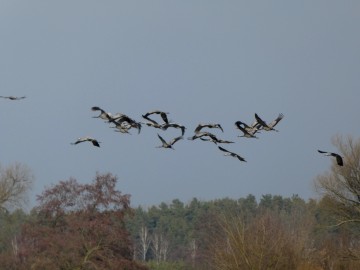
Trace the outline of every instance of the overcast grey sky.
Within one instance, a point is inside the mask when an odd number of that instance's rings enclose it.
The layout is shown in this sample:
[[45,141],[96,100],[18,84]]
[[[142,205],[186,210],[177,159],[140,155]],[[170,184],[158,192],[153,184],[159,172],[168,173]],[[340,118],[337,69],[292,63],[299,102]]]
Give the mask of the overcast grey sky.
[[[330,139],[337,134],[359,137],[360,93],[360,1],[211,1],[102,1],[82,0],[76,1],[0,0],[0,95],[27,95],[26,99],[20,101],[0,100],[1,163],[4,167],[15,162],[22,162],[33,170],[36,181],[31,196],[32,205],[45,187],[72,177],[83,183],[91,182],[96,173],[113,173],[119,177],[119,189],[131,195],[132,205],[150,205],[178,198],[186,203],[194,197],[205,200],[227,197],[237,198],[252,194],[259,198],[262,194],[289,196],[298,194],[305,199],[316,196],[312,184],[314,178],[330,168],[331,160],[318,154],[317,149],[336,151]],[[98,106],[112,113],[121,112],[139,121],[145,112],[156,109],[169,112],[169,118],[188,127],[185,136],[190,137],[199,122],[217,122],[222,124],[225,133],[214,131],[219,137],[237,142],[224,147],[245,157],[248,162],[244,163],[230,157],[224,157],[214,144],[204,142],[183,140],[175,145],[175,151],[155,148],[159,143],[157,131],[168,140],[180,134],[178,130],[159,131],[145,126],[139,135],[134,130],[131,135],[117,134],[103,121],[91,117],[98,114],[89,110],[93,106]],[[233,124],[236,120],[252,123],[255,112],[268,122],[282,112],[286,117],[276,126],[281,132],[261,132],[259,140],[239,138],[240,133]],[[74,146],[69,144],[85,134],[101,140],[101,149],[86,143]]]

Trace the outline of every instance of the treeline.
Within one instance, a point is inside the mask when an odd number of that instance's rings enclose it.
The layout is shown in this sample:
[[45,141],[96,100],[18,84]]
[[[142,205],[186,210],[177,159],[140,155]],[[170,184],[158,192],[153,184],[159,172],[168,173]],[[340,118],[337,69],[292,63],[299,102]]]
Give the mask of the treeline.
[[[26,269],[31,265],[36,269],[74,269],[239,269],[356,269],[360,267],[358,255],[360,251],[359,227],[352,224],[344,226],[334,226],[336,221],[329,211],[326,199],[305,201],[297,195],[290,197],[266,194],[258,200],[252,195],[237,199],[226,198],[208,201],[202,201],[195,198],[186,203],[176,199],[169,203],[164,203],[144,209],[140,207],[131,210],[127,196],[114,193],[118,198],[117,202],[104,197],[99,199],[99,194],[90,199],[88,191],[80,190],[85,188],[72,180],[60,184],[40,195],[40,205],[27,214],[20,209],[12,212],[1,212],[0,217],[0,269]],[[89,185],[90,191],[101,180],[106,181],[101,184],[111,190],[110,182],[117,179],[110,175],[98,175],[94,185]],[[119,264],[127,265],[123,268],[117,268]],[[116,210],[121,210],[121,214],[116,216]],[[69,192],[65,197],[64,190]]]
[[[149,262],[153,265],[166,265],[166,262],[173,262],[172,269],[345,269],[360,266],[356,260],[352,260],[349,251],[351,247],[354,251],[360,248],[358,239],[348,237],[354,232],[354,228],[344,226],[340,227],[333,227],[334,219],[328,211],[322,200],[318,202],[313,199],[305,201],[296,194],[289,198],[276,195],[267,194],[262,196],[259,201],[251,194],[244,198],[234,199],[227,198],[208,201],[201,201],[195,198],[186,204],[175,198],[171,203],[165,203],[145,209],[141,207],[136,208],[133,217],[128,219],[127,225],[133,239],[136,259]],[[228,257],[238,256],[238,265],[231,265]]]

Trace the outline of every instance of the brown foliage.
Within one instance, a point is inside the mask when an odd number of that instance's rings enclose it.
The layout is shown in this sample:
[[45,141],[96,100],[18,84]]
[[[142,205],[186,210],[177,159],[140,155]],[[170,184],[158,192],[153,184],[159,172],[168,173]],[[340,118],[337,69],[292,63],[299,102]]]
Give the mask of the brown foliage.
[[63,181],[52,188],[46,190],[38,197],[39,205],[36,210],[37,215],[35,220],[25,225],[22,232],[22,236],[19,242],[19,254],[18,259],[20,266],[29,269],[147,269],[132,261],[132,244],[124,223],[124,215],[130,211],[129,204],[129,195],[123,195],[115,189],[117,178],[109,174],[101,175],[97,174],[92,184],[81,185],[74,179]]

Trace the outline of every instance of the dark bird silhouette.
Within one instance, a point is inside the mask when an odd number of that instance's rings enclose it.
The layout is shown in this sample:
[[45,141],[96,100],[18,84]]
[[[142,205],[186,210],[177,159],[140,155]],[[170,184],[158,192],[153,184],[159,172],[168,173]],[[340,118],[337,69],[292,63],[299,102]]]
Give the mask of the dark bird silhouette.
[[244,158],[237,154],[229,151],[225,149],[220,146],[218,146],[219,150],[223,151],[224,152],[226,153],[223,155],[227,156],[231,156],[236,158],[240,160],[241,161],[246,162],[246,160]]
[[120,123],[114,122],[115,126],[111,126],[110,128],[115,128],[115,131],[118,132],[122,133],[131,134],[129,131],[131,129],[131,125],[126,122]]
[[339,166],[343,166],[343,160],[341,156],[339,154],[335,153],[329,152],[318,150],[318,152],[325,155],[326,156],[332,156],[336,158],[336,161]]
[[[138,129],[138,134],[140,133],[141,129],[141,123],[138,122],[126,115],[124,114],[118,113],[113,116],[110,117],[109,122],[114,123],[116,128],[125,129],[135,128]],[[126,131],[125,133],[127,133]]]
[[277,131],[277,132],[279,131],[273,128],[278,124],[278,123],[284,116],[284,115],[280,113],[277,118],[268,124],[263,120],[255,113],[255,118],[257,122],[261,125],[262,129],[266,130],[267,131]]
[[194,133],[198,133],[202,130],[200,129],[207,128],[217,128],[221,130],[223,132],[224,132],[222,126],[220,124],[214,123],[209,123],[207,124],[200,124],[195,128]]
[[217,136],[209,132],[201,132],[196,134],[192,137],[199,138],[203,141],[209,141],[214,143],[215,144],[221,143],[224,144],[228,144],[233,143],[235,142],[220,139],[216,137]]
[[256,120],[255,120],[253,124],[250,126],[245,123],[241,121],[238,121],[235,123],[237,127],[238,125],[243,126],[244,129],[250,133],[255,134],[257,131],[258,133],[261,126]]
[[17,97],[15,96],[0,96],[0,98],[10,99],[11,100],[20,100],[26,98],[26,96]]
[[215,138],[217,137],[213,134],[209,132],[203,131],[205,132],[200,132],[196,133],[191,137],[186,138],[189,140],[194,140],[205,137]]
[[78,140],[73,143],[70,143],[74,145],[75,145],[80,143],[88,141],[92,143],[94,146],[99,147],[100,147],[100,142],[95,139],[92,138],[88,136],[84,137],[81,137],[77,139]]
[[112,118],[112,117],[111,113],[109,113],[97,106],[94,106],[90,109],[93,111],[100,111],[100,114],[97,116],[93,116],[93,118],[100,118],[104,120],[110,121]]
[[229,141],[220,139],[215,136],[216,137],[211,136],[208,138],[200,137],[200,140],[205,141],[210,141],[216,144],[220,143],[221,144],[227,144],[234,143],[233,141]]
[[160,127],[164,130],[168,130],[166,129],[170,127],[181,129],[181,135],[182,133],[181,137],[182,136],[186,133],[185,132],[186,127],[182,125],[175,123],[166,123],[164,124]]
[[174,150],[173,145],[178,141],[184,138],[182,137],[184,136],[180,136],[175,138],[168,142],[167,142],[158,134],[157,134],[162,143],[162,145],[161,146],[157,146],[157,148],[169,148]]
[[148,117],[148,116],[143,115],[141,116],[149,122],[141,123],[151,127],[162,129],[163,127],[163,125],[158,123],[158,122]]
[[[235,124],[236,128],[243,132],[243,135],[237,137],[255,138],[259,139],[257,138],[259,137],[255,136],[255,133],[258,132],[258,128],[254,127],[255,128],[252,128],[248,126],[244,123],[240,121],[236,121]],[[244,127],[241,125],[245,125]]]
[[169,114],[168,112],[164,112],[159,110],[156,110],[148,112],[142,116],[146,119],[147,119],[148,116],[154,114],[160,114],[161,117],[165,124],[166,122],[168,125],[169,121],[167,117],[167,114]]

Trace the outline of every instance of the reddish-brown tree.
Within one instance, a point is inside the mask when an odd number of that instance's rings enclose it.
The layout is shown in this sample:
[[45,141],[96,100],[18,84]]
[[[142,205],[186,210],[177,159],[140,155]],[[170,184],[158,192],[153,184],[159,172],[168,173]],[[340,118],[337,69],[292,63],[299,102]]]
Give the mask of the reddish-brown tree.
[[133,250],[132,243],[124,223],[124,218],[131,210],[129,206],[130,202],[129,195],[124,195],[116,189],[117,178],[110,174],[101,175],[97,174],[92,184],[79,184],[74,178],[66,181],[61,181],[58,185],[46,190],[38,197],[39,205],[36,209],[36,214],[34,220],[24,226],[19,242],[18,269],[125,269],[134,270],[147,268],[133,261]]

